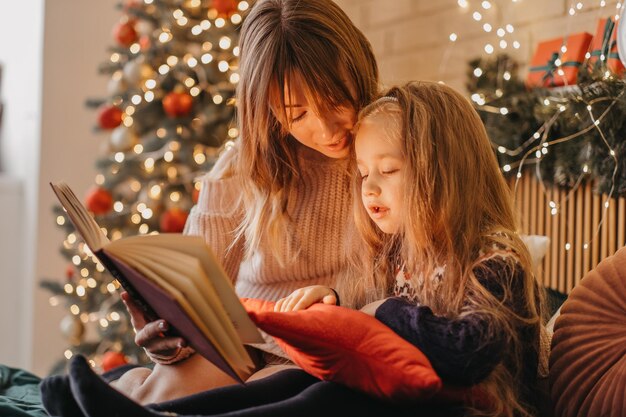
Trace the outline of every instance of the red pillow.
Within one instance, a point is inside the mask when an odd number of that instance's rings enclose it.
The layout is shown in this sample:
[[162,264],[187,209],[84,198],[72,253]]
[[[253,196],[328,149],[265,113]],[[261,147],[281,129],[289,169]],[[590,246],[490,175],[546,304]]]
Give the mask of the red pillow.
[[308,373],[323,380],[334,381],[378,397],[397,401],[429,399],[441,390],[442,382],[423,353],[376,319],[362,312],[330,305],[316,304],[305,310],[290,312],[273,312],[273,302],[253,299],[242,299],[243,303],[252,319],[262,330],[275,337],[276,341],[295,363]]

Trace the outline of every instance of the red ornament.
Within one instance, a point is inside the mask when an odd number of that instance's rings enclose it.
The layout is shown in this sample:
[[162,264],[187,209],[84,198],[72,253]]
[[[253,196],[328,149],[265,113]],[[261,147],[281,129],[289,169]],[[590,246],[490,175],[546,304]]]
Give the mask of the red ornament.
[[181,233],[183,230],[189,213],[177,208],[173,208],[166,211],[161,215],[160,220],[160,231],[164,233]]
[[96,186],[89,191],[86,197],[86,201],[85,201],[87,209],[97,215],[107,214],[113,207],[113,199],[111,193],[107,189],[100,187]]
[[128,360],[124,354],[120,352],[110,351],[104,353],[102,359],[101,366],[103,371],[107,372],[113,369],[128,363]]
[[137,0],[130,0],[126,2],[124,6],[124,10],[127,11],[130,9],[139,9],[141,6],[141,1]]
[[192,96],[187,93],[183,92],[170,92],[164,97],[162,101],[163,107],[165,111],[169,116],[174,117],[179,117],[184,116],[189,113],[193,105],[193,100]]
[[121,22],[116,25],[113,30],[113,35],[116,41],[122,46],[128,47],[137,41],[138,37],[137,33],[134,27],[135,21],[133,20],[129,20],[126,22]]
[[103,129],[113,129],[121,124],[122,120],[122,111],[118,107],[112,106],[104,106],[99,110],[98,117],[98,122],[99,126]]
[[233,14],[237,9],[237,0],[213,0],[212,6],[216,9],[219,14],[229,16]]
[[67,281],[72,281],[76,271],[74,265],[72,264],[68,264],[66,268],[66,275]]
[[144,35],[139,38],[139,43],[141,50],[148,50],[151,45],[151,40],[149,36]]

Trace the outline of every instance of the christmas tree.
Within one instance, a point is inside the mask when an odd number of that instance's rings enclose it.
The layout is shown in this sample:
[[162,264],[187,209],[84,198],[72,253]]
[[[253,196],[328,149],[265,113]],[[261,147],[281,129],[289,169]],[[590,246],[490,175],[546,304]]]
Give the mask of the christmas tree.
[[[233,121],[235,88],[238,81],[238,30],[250,5],[247,1],[227,0],[129,0],[120,5],[121,17],[113,30],[114,43],[109,57],[99,71],[110,78],[106,98],[88,100],[87,105],[97,109],[96,131],[103,133],[102,150],[96,161],[98,175],[84,202],[111,240],[132,235],[165,232],[182,232],[189,211],[197,199],[199,188],[196,178],[211,167],[221,149],[239,135]],[[51,304],[67,306],[68,312],[60,327],[70,345],[52,372],[64,369],[66,360],[79,353],[89,358],[93,366],[105,371],[126,362],[143,363],[147,360],[144,352],[135,345],[132,327],[125,308],[119,297],[119,283],[105,270],[78,236],[62,208],[54,207],[57,223],[67,234],[60,251],[69,262],[64,281],[46,279],[40,284],[52,293]]]

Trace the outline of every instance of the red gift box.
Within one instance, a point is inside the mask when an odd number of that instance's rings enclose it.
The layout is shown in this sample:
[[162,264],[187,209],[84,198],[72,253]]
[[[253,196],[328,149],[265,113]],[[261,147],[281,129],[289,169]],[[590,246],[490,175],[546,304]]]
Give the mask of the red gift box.
[[[540,42],[531,61],[528,75],[526,81],[527,87],[549,87],[576,84],[579,68],[584,61],[587,52],[592,38],[591,34],[584,32],[562,38],[558,38],[548,41]],[[565,46],[565,52],[563,52],[563,46]]]
[[614,21],[612,17],[599,20],[596,32],[590,47],[590,57],[588,61],[591,67],[595,70],[604,71],[609,70],[615,74],[621,76],[625,68],[621,61],[618,53],[617,38],[617,33],[618,21]]

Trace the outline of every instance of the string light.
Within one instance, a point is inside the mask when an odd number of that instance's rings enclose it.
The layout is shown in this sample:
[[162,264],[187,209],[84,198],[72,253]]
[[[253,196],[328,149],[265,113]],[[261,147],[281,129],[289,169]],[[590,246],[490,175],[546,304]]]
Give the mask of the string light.
[[[540,131],[543,131],[543,139],[541,143],[529,149],[519,161],[514,164],[518,167],[514,189],[517,190],[521,176],[522,169],[528,156],[532,153],[536,153],[540,149],[544,155],[548,153],[548,146],[568,141],[587,133],[593,129],[597,130],[614,162],[614,167],[611,183],[611,187],[606,199],[603,204],[604,208],[601,218],[591,239],[583,244],[583,249],[588,250],[589,244],[599,233],[605,221],[612,196],[615,190],[615,185],[617,172],[619,165],[614,151],[610,146],[600,126],[602,120],[619,100],[626,90],[623,90],[616,98],[605,97],[595,98],[595,102],[600,101],[613,100],[598,118],[594,118],[592,105],[588,104],[586,108],[592,123],[578,132],[567,136],[548,141],[544,141],[550,128],[555,122],[558,116],[562,111],[556,112],[550,120],[545,123],[539,130],[533,134],[533,139],[537,139],[541,137]],[[589,169],[588,165],[584,164],[582,168],[583,173],[579,177],[575,184],[563,200],[567,202],[582,182],[583,176],[588,173]],[[522,146],[517,149],[512,151],[500,146],[498,148],[499,153],[506,153],[510,155],[520,153],[520,148],[528,146],[529,141],[526,141]],[[559,213],[559,206],[553,201],[549,201],[550,215],[555,216]],[[537,170],[544,197],[548,197],[541,178],[541,172],[538,168]],[[511,170],[511,165],[508,164],[502,167],[503,172],[507,172]],[[541,161],[541,158],[537,158],[537,162]]]
[[219,43],[220,48],[224,49],[225,50],[230,48],[231,44],[231,39],[225,36],[220,38]]
[[227,61],[220,61],[218,64],[218,68],[221,72],[225,72],[229,70],[229,65]]

